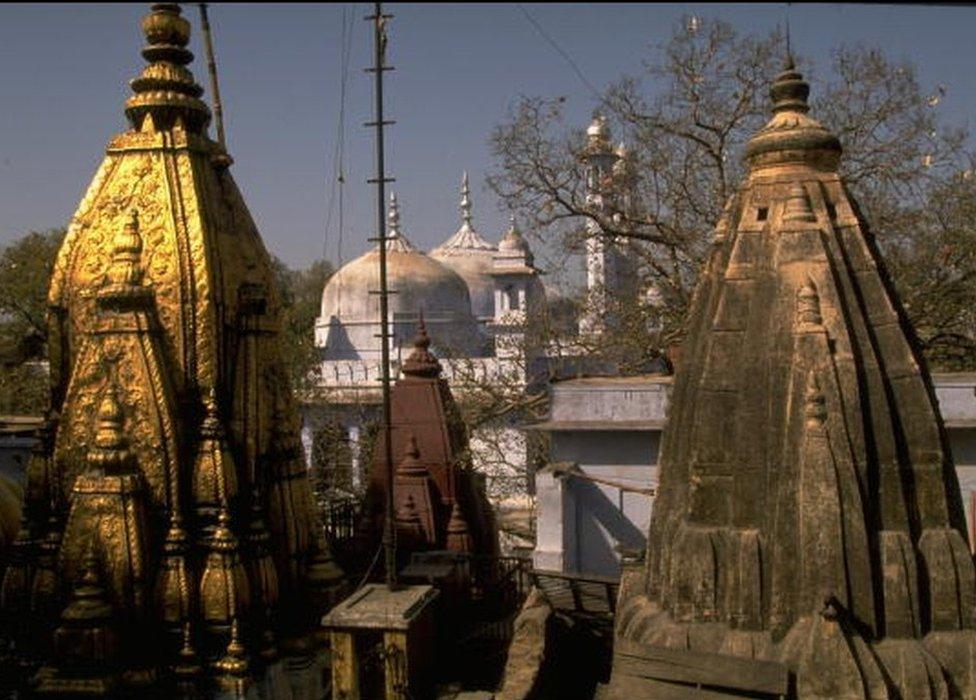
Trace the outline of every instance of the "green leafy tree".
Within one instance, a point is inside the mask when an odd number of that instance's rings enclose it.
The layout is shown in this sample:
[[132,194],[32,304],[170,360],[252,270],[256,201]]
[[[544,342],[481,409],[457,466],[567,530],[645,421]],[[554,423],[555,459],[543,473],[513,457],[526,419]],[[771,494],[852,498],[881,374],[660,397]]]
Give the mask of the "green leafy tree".
[[296,391],[306,392],[312,388],[314,382],[309,375],[318,359],[318,351],[314,345],[314,324],[319,312],[322,292],[326,283],[335,271],[332,263],[326,260],[316,260],[304,269],[291,269],[276,257],[272,257],[272,265],[276,275],[283,308],[281,347]]
[[47,406],[48,398],[47,345],[47,329],[45,321],[47,292],[54,261],[65,233],[64,229],[54,229],[44,232],[31,232],[7,245],[0,253],[0,411],[6,414],[40,414]]

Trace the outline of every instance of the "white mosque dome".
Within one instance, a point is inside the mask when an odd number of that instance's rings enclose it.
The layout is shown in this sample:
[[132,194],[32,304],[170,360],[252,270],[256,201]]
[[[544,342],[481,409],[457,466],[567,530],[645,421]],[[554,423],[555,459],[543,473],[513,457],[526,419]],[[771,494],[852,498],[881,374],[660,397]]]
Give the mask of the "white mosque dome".
[[490,274],[496,247],[481,236],[472,225],[470,194],[467,172],[462,179],[460,208],[462,213],[462,225],[454,234],[431,252],[430,257],[442,263],[454,271],[464,280],[468,289],[473,313],[478,320],[486,320],[494,316],[494,281]]
[[[395,195],[391,195],[387,249],[387,287],[394,292],[388,299],[389,317],[393,323],[394,347],[410,348],[419,316],[423,315],[431,337],[439,352],[448,355],[478,356],[483,351],[485,340],[477,327],[466,282],[458,273],[413,247],[400,231],[398,210]],[[380,341],[376,336],[380,331],[379,264],[379,246],[343,266],[330,278],[323,291],[320,317],[317,324],[318,345],[324,346],[325,359],[369,359],[380,354]]]

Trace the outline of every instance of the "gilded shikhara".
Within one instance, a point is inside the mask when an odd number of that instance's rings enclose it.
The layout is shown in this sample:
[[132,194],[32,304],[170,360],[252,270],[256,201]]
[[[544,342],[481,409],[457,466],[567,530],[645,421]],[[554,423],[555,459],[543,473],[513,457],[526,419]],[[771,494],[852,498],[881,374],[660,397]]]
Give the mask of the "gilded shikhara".
[[[55,266],[49,294],[52,406],[45,442],[30,468],[25,523],[3,586],[3,605],[10,614],[40,614],[47,635],[34,647],[47,664],[41,673],[41,690],[64,692],[97,677],[146,680],[199,666],[237,675],[247,672],[252,658],[274,658],[278,638],[299,639],[316,625],[319,608],[332,598],[343,577],[330,558],[315,516],[299,442],[299,419],[278,345],[281,307],[268,254],[228,169],[232,159],[206,133],[211,114],[189,69],[189,24],[175,4],[157,4],[143,21],[146,65],[125,108],[132,129],[111,138],[105,158],[71,222]],[[66,658],[49,644],[74,587],[89,595],[101,586],[112,608],[113,647],[88,658]]]

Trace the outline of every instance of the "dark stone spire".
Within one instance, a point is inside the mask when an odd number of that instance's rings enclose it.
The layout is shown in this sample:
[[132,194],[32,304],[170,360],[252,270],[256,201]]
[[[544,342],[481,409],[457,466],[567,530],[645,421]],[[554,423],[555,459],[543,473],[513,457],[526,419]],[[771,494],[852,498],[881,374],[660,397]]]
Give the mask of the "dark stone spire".
[[808,100],[810,89],[809,85],[795,68],[792,56],[788,56],[784,70],[776,77],[770,89],[773,117],[746,145],[746,161],[754,168],[790,163],[803,162],[826,169],[835,169],[841,153],[841,146],[836,136],[808,114],[809,110]]
[[[660,484],[651,519],[645,571],[625,575],[617,617],[618,647],[632,661],[643,647],[682,651],[684,661],[719,654],[745,674],[722,677],[715,690],[736,696],[749,670],[793,675],[791,698],[914,698],[976,697],[976,576],[965,533],[962,503],[928,373],[915,349],[912,332],[866,225],[836,170],[841,148],[831,133],[807,114],[809,88],[790,62],[772,85],[773,117],[748,145],[749,174],[734,198],[694,294],[660,457]],[[659,665],[628,676],[622,663],[611,684],[615,689],[666,695]]]

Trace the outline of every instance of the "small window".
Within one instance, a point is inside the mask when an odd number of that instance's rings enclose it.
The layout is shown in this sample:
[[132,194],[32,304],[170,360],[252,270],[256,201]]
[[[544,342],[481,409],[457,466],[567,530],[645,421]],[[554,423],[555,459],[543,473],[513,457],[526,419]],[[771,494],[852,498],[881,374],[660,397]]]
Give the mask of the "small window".
[[827,202],[826,205],[827,211],[830,219],[836,219],[837,214],[835,206],[831,203]]
[[763,221],[767,220],[768,214],[768,207],[760,207],[757,211],[757,221]]

